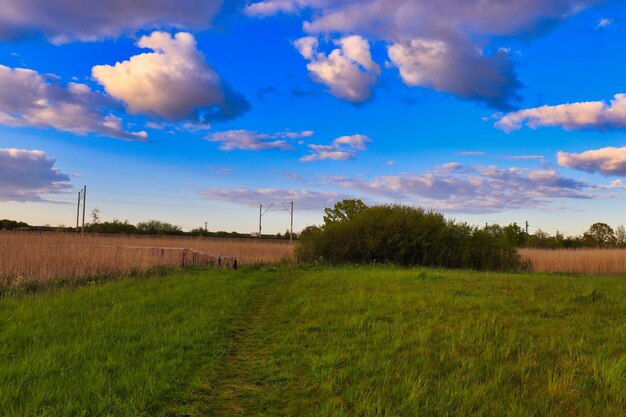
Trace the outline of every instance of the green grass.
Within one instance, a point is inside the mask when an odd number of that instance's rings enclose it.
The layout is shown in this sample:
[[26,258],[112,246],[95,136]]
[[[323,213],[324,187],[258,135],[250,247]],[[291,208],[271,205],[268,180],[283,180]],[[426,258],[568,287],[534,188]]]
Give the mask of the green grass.
[[626,278],[519,275],[383,267],[188,272],[146,280],[124,280],[88,287],[58,290],[0,300],[0,415],[171,415],[472,416],[625,416],[626,398]]

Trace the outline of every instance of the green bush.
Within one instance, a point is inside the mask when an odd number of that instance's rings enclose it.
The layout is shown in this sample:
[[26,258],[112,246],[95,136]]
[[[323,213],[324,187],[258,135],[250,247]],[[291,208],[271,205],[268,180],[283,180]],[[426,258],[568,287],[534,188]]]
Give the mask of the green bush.
[[409,206],[396,204],[367,207],[352,216],[341,221],[328,222],[321,227],[309,227],[302,232],[296,251],[296,256],[300,261],[307,262],[321,261],[334,264],[347,263],[391,263],[408,266],[429,266],[451,268],[468,268],[480,270],[511,270],[519,268],[520,260],[514,247],[505,237],[496,237],[486,231],[447,219],[439,213]]

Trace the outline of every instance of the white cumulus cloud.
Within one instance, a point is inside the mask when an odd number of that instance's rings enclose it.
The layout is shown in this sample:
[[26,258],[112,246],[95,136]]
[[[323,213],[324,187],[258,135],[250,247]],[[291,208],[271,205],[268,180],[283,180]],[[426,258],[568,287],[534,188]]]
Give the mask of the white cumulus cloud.
[[343,37],[356,34],[366,39],[387,42],[391,62],[398,67],[405,83],[411,86],[420,86],[451,94],[464,99],[478,101],[500,109],[509,109],[518,98],[518,91],[521,85],[516,76],[513,63],[507,50],[507,39],[514,37],[526,39],[540,35],[565,20],[590,7],[603,2],[603,0],[451,0],[442,1],[419,0],[265,0],[252,2],[245,9],[246,14],[263,17],[279,13],[301,14],[303,18],[303,30],[312,36]]
[[311,78],[316,82],[326,85],[330,94],[354,103],[366,101],[372,95],[372,86],[376,83],[381,71],[379,66],[372,59],[368,41],[357,35],[342,38],[337,41],[338,48],[334,49],[327,55],[323,52],[319,52],[319,43],[315,37],[305,37],[295,41],[294,45],[303,57],[309,61],[307,65]]
[[20,126],[44,128],[50,128],[82,135],[93,133],[109,137],[130,140],[145,140],[147,136],[146,132],[130,132],[124,129],[120,118],[112,114],[103,114],[101,108],[106,102],[106,98],[99,94],[92,91],[86,84],[70,83],[64,87],[56,83],[55,80],[28,69],[12,68],[0,65],[0,124],[12,126]]
[[0,148],[0,201],[44,201],[43,195],[61,193],[71,190],[70,177],[54,167],[56,160],[46,155],[43,151],[8,148]]
[[373,141],[370,137],[360,134],[354,134],[356,135],[344,136],[337,138],[329,145],[309,144],[310,153],[299,159],[303,162],[308,162],[326,160],[344,160],[356,158],[355,157],[358,151],[368,150],[366,143]]
[[599,173],[606,176],[626,176],[626,147],[608,147],[595,150],[590,150],[580,153],[558,152],[557,157],[558,163],[563,166],[591,173]]
[[611,102],[597,101],[571,103],[552,106],[547,105],[535,108],[521,110],[503,115],[494,125],[507,132],[520,129],[525,125],[533,129],[546,126],[559,127],[568,130],[595,129],[601,130],[622,129],[626,128],[626,94],[616,94]]
[[480,101],[495,107],[506,107],[509,100],[516,95],[516,91],[519,85],[515,78],[513,67],[505,50],[499,50],[493,54],[488,56],[462,39],[458,39],[453,42],[449,41],[414,38],[395,43],[389,46],[388,53],[390,60],[399,70],[402,79],[406,85],[425,87],[436,91],[453,94],[459,98]]
[[92,68],[92,75],[105,89],[107,93],[126,104],[129,112],[160,116],[165,119],[174,121],[193,120],[202,122],[232,118],[248,110],[249,106],[245,99],[225,86],[218,74],[207,64],[202,53],[198,50],[196,41],[192,33],[180,32],[173,36],[164,32],[154,32],[150,35],[141,37],[137,45],[142,48],[151,49],[153,52],[139,54],[114,65],[99,65]]
[[272,133],[261,133],[254,131],[240,129],[242,130],[233,130],[211,133],[204,138],[211,142],[220,143],[219,149],[224,151],[239,150],[248,150],[252,151],[269,150],[273,149],[286,151],[296,149],[288,140],[311,137],[314,133],[313,131],[305,131],[299,132],[287,131]]

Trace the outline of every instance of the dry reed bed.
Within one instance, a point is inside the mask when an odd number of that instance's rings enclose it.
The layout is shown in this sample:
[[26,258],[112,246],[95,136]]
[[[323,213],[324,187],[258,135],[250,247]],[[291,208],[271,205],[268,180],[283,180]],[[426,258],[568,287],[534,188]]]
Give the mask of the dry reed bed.
[[167,251],[141,250],[145,248],[184,248],[216,254],[235,257],[240,265],[263,263],[277,263],[287,261],[292,257],[293,246],[284,241],[190,237],[166,237],[123,235],[83,235],[63,233],[0,232],[0,286],[10,287],[34,281],[44,284],[51,280],[62,279],[72,281],[78,281],[104,276],[122,276],[149,271],[155,268],[181,266],[181,252],[174,250]]
[[536,249],[520,249],[519,253],[523,259],[530,261],[530,270],[533,272],[548,272],[596,274],[601,275],[617,275],[626,274],[626,249],[558,249],[554,250]]

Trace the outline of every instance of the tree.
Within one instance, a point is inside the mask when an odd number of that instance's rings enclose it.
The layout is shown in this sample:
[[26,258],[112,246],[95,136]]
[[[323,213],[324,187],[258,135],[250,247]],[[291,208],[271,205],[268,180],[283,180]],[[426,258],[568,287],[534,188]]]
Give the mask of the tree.
[[178,234],[182,232],[182,229],[178,226],[169,223],[156,220],[149,220],[151,221],[141,222],[137,224],[137,228],[138,232],[148,234],[156,234],[160,235],[169,234]]
[[98,208],[94,208],[91,212],[91,214],[93,221],[94,224],[98,224],[100,219],[100,211]]
[[587,241],[595,246],[603,247],[607,247],[614,246],[616,242],[616,238],[614,230],[607,224],[601,222],[597,222],[590,226],[587,232],[585,232],[583,238]]
[[325,208],[324,210],[325,214],[323,218],[325,225],[352,220],[356,215],[368,208],[360,199],[345,199],[333,205],[333,208]]
[[618,226],[615,233],[616,237],[616,245],[621,248],[625,247],[626,245],[626,229],[621,225],[619,226]]
[[525,231],[521,227],[516,224],[518,223],[512,223],[502,229],[504,237],[508,242],[517,247],[521,247],[526,243],[527,237]]

